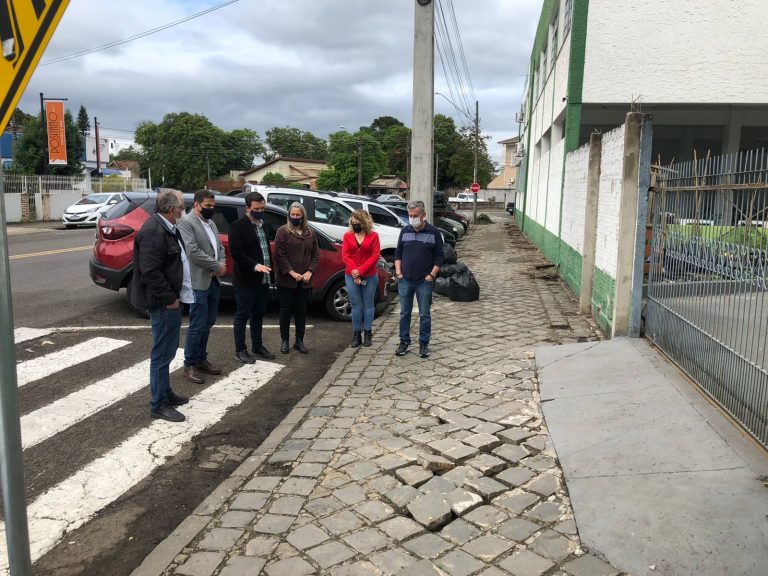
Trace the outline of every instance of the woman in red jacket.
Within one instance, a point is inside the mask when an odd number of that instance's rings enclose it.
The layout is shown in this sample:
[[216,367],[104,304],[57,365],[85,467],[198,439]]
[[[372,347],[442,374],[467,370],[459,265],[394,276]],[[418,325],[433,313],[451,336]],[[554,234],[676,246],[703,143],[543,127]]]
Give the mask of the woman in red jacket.
[[[378,235],[373,229],[373,223],[369,214],[364,210],[355,210],[350,217],[349,229],[343,237],[342,254],[345,264],[345,279],[352,310],[353,339],[351,347],[355,348],[361,345],[368,347],[372,345],[372,324],[375,312],[374,300],[378,283],[376,267],[380,254],[380,243]],[[361,340],[361,329],[364,329],[364,339]]]

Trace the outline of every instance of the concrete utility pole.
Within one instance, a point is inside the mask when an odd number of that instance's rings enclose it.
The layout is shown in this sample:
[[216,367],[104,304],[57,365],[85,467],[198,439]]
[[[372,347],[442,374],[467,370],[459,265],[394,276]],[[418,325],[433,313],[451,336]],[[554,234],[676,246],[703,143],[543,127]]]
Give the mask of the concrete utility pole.
[[434,2],[430,0],[416,0],[415,5],[413,95],[412,142],[411,151],[411,200],[420,200],[424,202],[429,222],[433,221],[432,169],[434,110]]
[[363,182],[362,161],[362,150],[363,152],[362,140],[358,137],[357,145],[358,167],[358,175],[357,194],[362,195]]
[[100,150],[99,127],[98,118],[94,116],[95,137],[96,141],[96,160],[97,168],[96,166],[97,173],[96,171],[97,176],[101,176],[101,166],[100,168],[101,160]]
[[[475,121],[475,135],[474,158],[473,179],[473,183],[477,182],[478,162],[479,134],[479,102],[476,100]],[[479,191],[478,193],[474,195],[473,216],[472,222],[477,223],[477,208]]]

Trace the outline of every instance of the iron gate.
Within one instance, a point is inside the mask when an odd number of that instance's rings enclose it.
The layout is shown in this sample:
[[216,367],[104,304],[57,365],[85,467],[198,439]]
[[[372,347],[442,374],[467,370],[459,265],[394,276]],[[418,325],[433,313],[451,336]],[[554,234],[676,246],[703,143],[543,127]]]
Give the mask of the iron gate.
[[705,392],[725,409],[764,445],[768,447],[768,357],[766,353],[768,330],[768,157],[765,149],[718,157],[709,157],[666,167],[657,167],[649,198],[649,206],[652,235],[648,259],[648,287],[646,335],[694,379]]

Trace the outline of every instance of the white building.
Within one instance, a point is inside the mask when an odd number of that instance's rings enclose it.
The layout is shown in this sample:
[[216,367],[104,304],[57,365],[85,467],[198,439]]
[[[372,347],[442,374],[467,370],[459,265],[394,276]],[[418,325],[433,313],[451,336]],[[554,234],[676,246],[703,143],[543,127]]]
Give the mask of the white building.
[[620,125],[631,108],[653,114],[653,160],[663,162],[692,160],[694,152],[701,157],[765,146],[768,139],[768,36],[764,32],[768,19],[764,0],[646,0],[545,0],[530,60],[529,76],[522,113],[523,131],[520,146],[525,156],[518,181],[517,204],[526,230],[540,246],[553,246],[561,242],[563,170],[566,155],[585,143],[594,131],[606,132]]

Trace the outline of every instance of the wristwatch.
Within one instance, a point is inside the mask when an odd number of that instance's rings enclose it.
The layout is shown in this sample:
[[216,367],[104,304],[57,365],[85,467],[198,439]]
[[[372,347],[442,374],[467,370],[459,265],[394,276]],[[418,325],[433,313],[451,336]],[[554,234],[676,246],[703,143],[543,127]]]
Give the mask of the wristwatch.
[[429,273],[428,275],[433,281],[435,278],[435,276],[431,273]]

